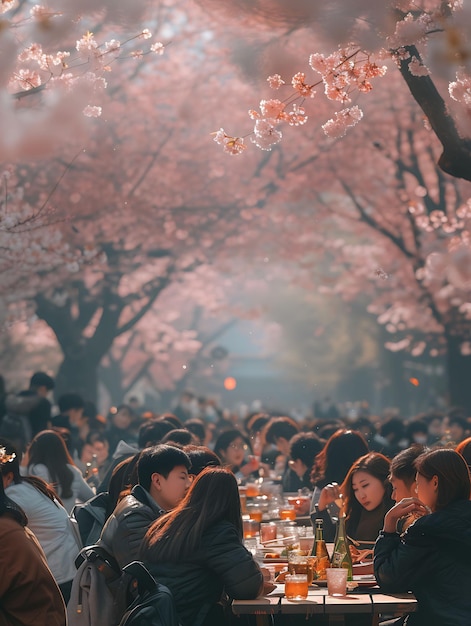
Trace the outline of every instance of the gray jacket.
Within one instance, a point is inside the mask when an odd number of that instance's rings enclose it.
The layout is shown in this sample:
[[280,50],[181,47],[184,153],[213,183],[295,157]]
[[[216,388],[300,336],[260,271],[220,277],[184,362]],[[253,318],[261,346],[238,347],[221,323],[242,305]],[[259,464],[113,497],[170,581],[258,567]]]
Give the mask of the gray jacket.
[[142,541],[150,525],[165,512],[157,504],[146,490],[141,485],[136,485],[132,490],[130,495],[126,496],[117,506],[112,514],[108,519],[104,527],[99,541],[114,557],[121,568],[139,558],[139,552]]

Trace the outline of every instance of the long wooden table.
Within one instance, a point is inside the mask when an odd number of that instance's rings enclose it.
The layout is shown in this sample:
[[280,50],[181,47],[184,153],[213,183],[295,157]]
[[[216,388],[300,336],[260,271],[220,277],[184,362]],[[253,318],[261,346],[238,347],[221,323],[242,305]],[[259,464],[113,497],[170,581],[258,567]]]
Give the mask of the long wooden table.
[[371,624],[379,624],[379,614],[399,617],[416,609],[417,602],[413,594],[397,594],[391,595],[382,593],[379,588],[358,588],[351,592],[347,592],[347,597],[339,598],[328,596],[326,588],[310,588],[307,600],[292,602],[284,599],[284,585],[277,585],[277,589],[266,596],[251,600],[233,600],[232,609],[235,615],[257,615],[257,626],[268,624],[270,615],[303,615],[315,624],[315,616],[327,616],[329,624],[340,626],[345,625],[345,616],[349,614],[360,614],[371,615]]

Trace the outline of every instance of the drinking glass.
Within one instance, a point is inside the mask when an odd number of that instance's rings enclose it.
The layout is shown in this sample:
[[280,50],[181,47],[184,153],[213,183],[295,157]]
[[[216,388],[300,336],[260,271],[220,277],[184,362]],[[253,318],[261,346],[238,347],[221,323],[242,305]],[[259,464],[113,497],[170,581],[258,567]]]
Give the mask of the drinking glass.
[[284,503],[279,509],[279,516],[281,520],[289,520],[294,521],[296,518],[296,512],[295,507],[286,503]]
[[262,523],[260,526],[260,539],[262,543],[267,541],[271,541],[276,540],[277,536],[277,528],[275,524],[270,522],[268,523]]
[[287,600],[296,601],[306,600],[308,593],[308,579],[307,575],[297,574],[287,574],[285,578],[285,596]]
[[312,584],[314,576],[314,572],[317,558],[296,553],[296,551],[292,551],[288,553],[288,570],[290,574],[299,574],[307,576],[308,585]]
[[244,539],[257,537],[258,533],[259,533],[260,523],[252,519],[243,519],[243,533]]
[[312,550],[314,541],[314,536],[311,530],[304,527],[298,527],[298,540],[300,545],[300,549],[310,554]]
[[254,482],[250,483],[246,483],[246,496],[249,497],[254,497],[259,495],[260,493],[260,487],[258,483]]
[[342,597],[346,595],[346,590],[348,570],[345,568],[326,568],[328,595],[336,597]]
[[254,520],[258,522],[261,522],[263,517],[263,512],[261,508],[255,504],[246,504],[246,511],[250,518],[250,519]]

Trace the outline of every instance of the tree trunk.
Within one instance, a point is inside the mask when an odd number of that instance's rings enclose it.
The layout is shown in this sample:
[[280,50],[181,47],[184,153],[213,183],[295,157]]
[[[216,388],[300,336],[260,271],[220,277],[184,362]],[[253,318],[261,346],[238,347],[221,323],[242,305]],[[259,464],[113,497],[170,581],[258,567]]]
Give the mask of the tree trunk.
[[468,416],[471,416],[471,355],[464,355],[461,353],[460,346],[464,339],[448,334],[446,335],[447,343],[447,369],[449,396],[449,401],[450,405],[464,408]]
[[112,399],[112,402],[117,405],[124,403],[124,399],[126,391],[123,384],[122,377],[122,371],[117,362],[111,360],[106,366],[102,365],[98,368],[99,381],[105,386],[107,391]]
[[70,357],[66,353],[55,378],[55,396],[58,397],[63,393],[72,392],[78,393],[86,400],[96,403],[98,395],[98,370],[99,362],[85,353],[80,356]]

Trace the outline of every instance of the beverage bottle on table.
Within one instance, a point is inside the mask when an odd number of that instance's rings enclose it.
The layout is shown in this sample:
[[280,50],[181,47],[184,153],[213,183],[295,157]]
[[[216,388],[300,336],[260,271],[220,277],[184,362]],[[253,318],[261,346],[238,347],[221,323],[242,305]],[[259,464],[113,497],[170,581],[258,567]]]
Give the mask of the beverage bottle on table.
[[330,560],[327,548],[326,543],[323,537],[323,519],[315,519],[315,538],[311,554],[311,556],[316,557],[316,566],[315,564],[316,578],[319,580],[326,580],[326,569],[330,564]]
[[332,556],[331,567],[336,568],[342,567],[348,569],[347,580],[353,580],[353,576],[352,561],[347,537],[345,527],[345,514],[343,510],[341,510],[339,516],[336,539],[335,538],[334,548]]

